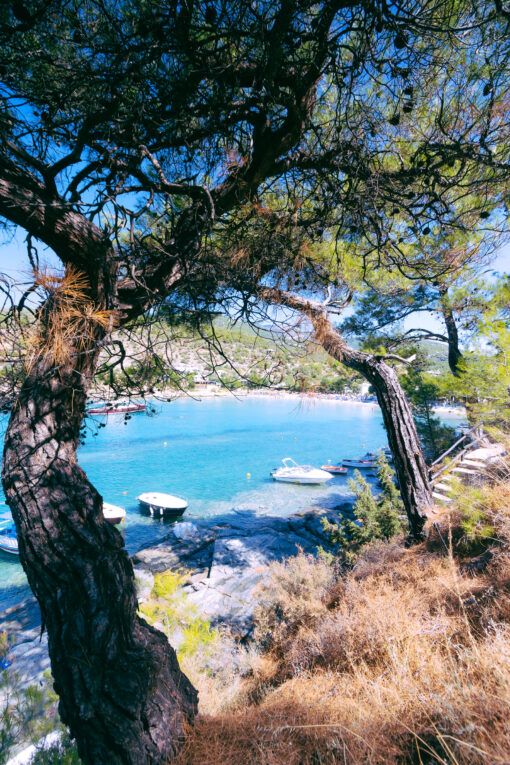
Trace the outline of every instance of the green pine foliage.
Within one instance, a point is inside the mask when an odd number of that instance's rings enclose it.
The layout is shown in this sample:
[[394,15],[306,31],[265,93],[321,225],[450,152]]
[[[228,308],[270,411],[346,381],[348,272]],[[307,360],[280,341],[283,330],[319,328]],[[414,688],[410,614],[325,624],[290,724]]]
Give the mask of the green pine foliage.
[[466,406],[469,421],[471,425],[483,424],[486,430],[495,429],[507,430],[510,417],[510,327],[510,275],[503,275],[493,284],[481,285],[477,293],[477,301],[470,317],[469,329],[470,333],[468,350],[465,350],[461,376],[457,378],[447,374],[438,379],[441,397],[454,398]]
[[[59,742],[46,751],[38,751],[33,761],[37,763],[65,763],[69,765],[77,765],[80,761],[74,744],[70,741],[68,732],[59,720],[57,712],[58,696],[53,692],[51,675],[46,672],[42,684],[23,687],[14,667],[0,672],[0,765],[6,763],[18,751],[31,744],[35,744],[48,734],[56,730],[61,731],[62,737]],[[8,658],[11,643],[6,633],[0,633],[0,660]]]
[[364,547],[375,540],[386,540],[404,531],[405,521],[402,516],[404,507],[397,488],[393,480],[395,475],[382,451],[377,458],[379,483],[381,487],[381,493],[375,497],[366,479],[356,470],[355,477],[350,482],[350,487],[357,497],[353,510],[354,519],[345,518],[338,524],[322,519],[323,528],[328,537],[330,546],[336,549],[336,555],[320,550],[321,557],[332,561],[339,558],[347,564],[353,564]]
[[455,435],[455,428],[442,423],[433,410],[434,405],[442,398],[441,391],[441,385],[436,378],[423,371],[421,358],[419,362],[420,368],[412,367],[406,369],[400,377],[400,381],[407,396],[410,401],[417,430],[425,455],[432,461],[445,451],[453,442]]

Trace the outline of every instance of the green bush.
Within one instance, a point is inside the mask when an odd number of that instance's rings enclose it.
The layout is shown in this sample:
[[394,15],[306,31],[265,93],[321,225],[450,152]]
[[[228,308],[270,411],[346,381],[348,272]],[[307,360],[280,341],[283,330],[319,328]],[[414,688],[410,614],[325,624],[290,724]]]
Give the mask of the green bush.
[[177,650],[178,657],[192,656],[199,650],[205,655],[210,647],[221,638],[219,631],[211,627],[210,623],[198,614],[195,606],[188,601],[182,588],[186,580],[186,575],[169,570],[154,576],[154,583],[149,599],[140,605],[139,609],[142,616],[151,624],[162,630],[169,639],[174,639],[176,634],[180,633],[181,637]]
[[[57,710],[58,698],[52,688],[52,679],[50,673],[45,673],[43,683],[38,686],[21,687],[16,672],[5,669],[0,675],[0,765],[7,762],[16,750],[36,743],[52,731],[59,730],[63,731],[63,739],[59,744],[44,752],[38,752],[33,761],[37,763],[79,763],[77,752],[68,740],[67,734],[59,719]],[[0,659],[5,659],[8,655],[10,643],[7,634],[0,635]],[[53,751],[58,751],[59,759],[51,759]]]
[[460,524],[463,534],[456,542],[456,546],[462,554],[475,555],[486,549],[489,542],[493,540],[495,533],[494,527],[490,521],[487,504],[487,492],[485,488],[467,486],[457,479],[451,483],[451,493],[455,500],[455,509],[460,515]]
[[[350,487],[357,497],[353,510],[354,519],[345,518],[339,523],[332,523],[326,519],[322,519],[322,526],[328,537],[329,542],[336,550],[336,555],[349,565],[355,562],[364,546],[375,540],[388,539],[404,531],[405,523],[402,519],[403,504],[393,479],[394,473],[382,451],[377,458],[379,483],[383,492],[374,498],[371,488],[359,471],[355,471],[355,478],[350,481]],[[332,562],[335,556],[321,548],[319,552],[323,558]]]

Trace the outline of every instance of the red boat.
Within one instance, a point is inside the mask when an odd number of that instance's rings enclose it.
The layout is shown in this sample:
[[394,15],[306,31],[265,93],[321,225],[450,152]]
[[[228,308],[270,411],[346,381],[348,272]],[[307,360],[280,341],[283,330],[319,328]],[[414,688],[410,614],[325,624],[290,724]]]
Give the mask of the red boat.
[[321,469],[333,474],[344,474],[348,472],[348,470],[346,467],[328,464],[326,465],[321,466]]
[[141,412],[146,410],[146,404],[142,403],[126,403],[119,402],[117,403],[107,404],[99,406],[94,406],[88,409],[86,414],[104,415],[118,413],[132,413]]

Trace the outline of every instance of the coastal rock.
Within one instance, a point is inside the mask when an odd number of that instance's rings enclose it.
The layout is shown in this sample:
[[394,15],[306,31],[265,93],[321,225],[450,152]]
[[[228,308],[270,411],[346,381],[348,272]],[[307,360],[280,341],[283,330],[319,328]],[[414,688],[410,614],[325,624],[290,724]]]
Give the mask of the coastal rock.
[[[50,669],[50,661],[48,653],[48,646],[47,633],[40,634],[40,627],[36,636],[31,639],[26,639],[14,645],[9,652],[8,657],[12,663],[9,670],[16,675],[16,684],[18,688],[23,688],[40,683],[43,675],[45,671]],[[21,633],[26,638],[29,636],[25,633]]]
[[[132,557],[135,573],[138,597],[141,603],[149,597],[154,584],[154,575],[169,570],[186,574],[185,594],[199,614],[210,620],[212,625],[223,624],[242,637],[247,635],[252,623],[258,587],[267,575],[267,566],[274,561],[281,561],[301,551],[314,554],[319,545],[327,546],[320,519],[325,515],[334,522],[348,509],[341,506],[333,511],[314,507],[302,513],[284,518],[261,514],[260,506],[244,505],[231,512],[213,520],[180,523],[157,545],[140,550]],[[0,614],[0,631],[7,632],[13,641],[8,657],[12,663],[9,671],[16,672],[20,682],[24,686],[38,682],[49,665],[46,635],[40,636],[41,615],[35,598],[31,598],[23,603]],[[175,635],[174,643],[178,645],[180,637]]]
[[184,571],[206,575],[212,563],[214,536],[209,529],[197,529],[197,533],[189,538],[179,538],[173,531],[159,544],[139,551],[131,558],[137,570],[145,569],[154,574],[161,573],[169,569],[175,571]]
[[135,581],[138,599],[140,603],[148,599],[154,585],[154,574],[146,568],[134,565]]
[[11,676],[16,675],[16,686],[22,688],[40,682],[44,671],[49,669],[50,663],[48,654],[47,637],[46,633],[41,635],[41,616],[39,607],[35,598],[29,598],[20,604],[5,610],[0,615],[0,631],[7,633],[10,643],[7,659],[11,662],[7,670]]
[[[259,507],[244,506],[215,521],[192,524],[181,533],[178,526],[158,545],[138,552],[133,558],[137,572],[145,569],[153,574],[168,570],[188,572],[188,578],[184,589],[188,599],[196,608],[198,613],[209,619],[213,625],[226,624],[233,631],[244,636],[251,625],[256,603],[257,588],[267,575],[267,566],[274,561],[281,561],[300,552],[315,553],[319,545],[327,546],[320,520],[326,512],[333,521],[338,514],[314,507],[310,512],[285,518],[255,514]],[[145,591],[140,591],[140,597],[144,597]]]

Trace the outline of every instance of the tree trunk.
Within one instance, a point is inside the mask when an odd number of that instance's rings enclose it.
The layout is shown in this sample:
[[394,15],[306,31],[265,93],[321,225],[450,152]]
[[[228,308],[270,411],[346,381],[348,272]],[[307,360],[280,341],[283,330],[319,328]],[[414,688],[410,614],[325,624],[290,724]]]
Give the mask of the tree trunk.
[[401,494],[408,518],[411,537],[416,540],[422,538],[428,509],[433,503],[428,471],[410,407],[395,370],[378,357],[357,350],[347,345],[328,318],[325,306],[297,295],[273,288],[260,289],[259,296],[268,302],[280,304],[299,311],[308,317],[313,325],[317,341],[327,353],[346,366],[362,374],[374,389],[382,412]]
[[427,468],[409,404],[394,369],[375,357],[361,353],[349,348],[349,352],[345,352],[342,361],[345,365],[360,372],[373,386],[381,409],[391,451],[400,491],[409,521],[411,536],[417,540],[422,538],[424,525],[427,519],[427,511],[433,503]]
[[439,289],[441,309],[447,332],[448,342],[448,361],[450,369],[453,375],[457,377],[461,377],[462,371],[459,365],[464,355],[460,352],[458,331],[454,315],[452,310],[448,302],[448,288],[440,284]]
[[95,352],[82,353],[58,369],[40,361],[31,369],[10,418],[5,441],[2,482],[17,527],[22,564],[41,608],[43,623],[48,633],[50,657],[56,692],[60,695],[60,715],[77,741],[80,755],[86,763],[130,764],[165,763],[177,752],[186,720],[191,720],[197,711],[197,694],[188,679],[180,672],[175,653],[162,633],[154,629],[138,616],[133,570],[120,533],[102,518],[102,499],[78,465],[76,455],[87,390],[96,361]]
[[315,329],[317,340],[330,355],[348,367],[362,374],[374,389],[382,412],[401,494],[408,518],[412,538],[419,539],[423,536],[423,527],[427,518],[427,510],[432,504],[432,497],[427,468],[409,404],[394,369],[375,356],[353,349],[344,342],[328,319],[323,316],[310,316]]

